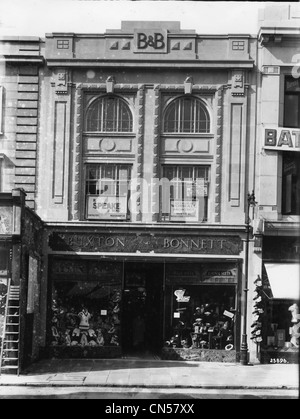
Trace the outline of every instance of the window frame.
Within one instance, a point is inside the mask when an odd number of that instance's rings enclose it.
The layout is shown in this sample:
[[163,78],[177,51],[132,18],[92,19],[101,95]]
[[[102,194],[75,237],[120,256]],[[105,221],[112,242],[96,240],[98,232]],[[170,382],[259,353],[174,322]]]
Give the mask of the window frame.
[[[133,113],[129,104],[127,100],[119,95],[111,94],[103,94],[92,99],[86,108],[84,122],[84,130],[85,134],[99,134],[104,135],[121,134],[119,135],[134,134],[133,117]],[[92,122],[89,119],[89,115],[92,111],[93,107],[97,106],[98,103],[98,111],[99,117],[97,125],[96,130],[89,129],[89,123],[91,126]],[[113,108],[113,116],[109,119],[107,119],[108,113],[108,107],[110,99],[114,99]],[[120,116],[123,110],[127,111],[128,118],[127,122],[123,120]],[[108,123],[112,124],[112,130],[107,129]],[[128,129],[124,130],[121,128],[128,123]]]
[[[295,79],[293,76],[289,75],[285,75],[284,78],[284,94],[283,115],[283,127],[293,128],[298,129],[300,129],[300,84],[299,79]],[[287,124],[287,120],[286,122],[288,112],[287,107],[287,97],[294,97],[298,98],[298,125],[295,125]],[[287,87],[287,83],[289,79],[293,80],[299,84],[299,91],[288,91]]]
[[[194,223],[199,224],[207,223],[209,218],[209,192],[211,181],[211,166],[202,164],[201,165],[183,164],[179,165],[169,164],[164,164],[161,169],[162,175],[162,179],[166,179],[170,180],[165,174],[168,169],[173,169],[173,181],[176,181],[177,190],[176,194],[172,193],[175,187],[171,185],[169,195],[170,201],[168,204],[169,212],[164,212],[164,207],[162,189],[163,185],[160,189],[160,198],[159,215],[160,221],[165,222],[177,223],[194,224]],[[198,202],[199,206],[199,196],[197,200],[197,186],[202,187],[202,183],[197,185],[197,179],[204,179],[203,185],[204,195],[204,216],[202,220],[200,220],[200,208],[198,208],[198,220],[189,220],[182,217],[181,221],[179,217],[172,216],[172,210],[171,205],[172,201],[191,202]],[[192,180],[189,178],[183,177],[183,170],[192,170]],[[199,174],[201,170],[205,170],[204,177],[200,177]],[[186,196],[185,193],[192,188],[191,196]],[[180,171],[182,175],[180,179]],[[191,184],[189,189],[188,184]]]
[[[281,190],[282,198],[282,202],[281,211],[283,216],[300,216],[300,204],[299,193],[295,192],[293,200],[292,192],[294,186],[295,188],[297,183],[300,183],[300,169],[299,164],[297,165],[300,161],[300,153],[296,152],[286,152],[288,151],[282,153],[282,186]],[[284,170],[286,161],[287,158],[294,159],[293,163],[289,165],[293,164],[296,169],[296,174],[291,170]],[[291,193],[288,197],[288,190]]]
[[[84,193],[85,204],[84,219],[88,221],[108,221],[117,222],[115,221],[127,222],[131,220],[131,215],[129,210],[130,188],[130,183],[132,176],[132,164],[122,163],[85,162],[84,167],[84,174],[85,176]],[[88,212],[89,198],[92,197],[101,197],[99,196],[111,198],[115,198],[117,203],[126,198],[126,214],[122,216],[113,215],[94,217],[89,216]],[[95,183],[93,187],[97,188],[97,184],[106,181],[103,185],[105,187],[109,181],[110,177],[105,177],[105,170],[113,167],[114,173],[114,178],[111,180],[114,191],[112,194],[103,195],[95,190],[96,193],[90,193],[88,173],[92,165],[96,171],[97,170],[95,180],[89,180]],[[127,170],[127,188],[126,193],[120,193],[121,183],[120,176],[121,170]]]
[[[207,105],[201,98],[190,95],[182,96],[174,98],[167,104],[163,114],[163,120],[162,129],[164,135],[200,135],[211,134],[211,115]],[[188,109],[184,107],[186,101],[190,101],[190,112],[187,112],[194,117],[193,118],[185,119],[184,112]],[[173,107],[174,107],[174,119],[172,122],[168,119]],[[167,127],[174,125],[175,130],[171,130]],[[205,123],[205,130],[201,129],[201,124]],[[200,118],[202,112],[205,116],[205,120]],[[190,129],[186,130],[187,123],[190,127]]]

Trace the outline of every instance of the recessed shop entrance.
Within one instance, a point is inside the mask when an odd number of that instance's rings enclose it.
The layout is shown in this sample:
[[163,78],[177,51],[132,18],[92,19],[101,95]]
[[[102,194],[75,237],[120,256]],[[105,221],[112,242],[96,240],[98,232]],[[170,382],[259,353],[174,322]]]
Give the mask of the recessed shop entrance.
[[153,355],[159,353],[163,345],[163,309],[164,297],[163,292],[164,270],[164,264],[154,263],[129,262],[124,264],[124,281],[122,326],[122,340],[123,354],[128,356],[132,355],[137,356]]

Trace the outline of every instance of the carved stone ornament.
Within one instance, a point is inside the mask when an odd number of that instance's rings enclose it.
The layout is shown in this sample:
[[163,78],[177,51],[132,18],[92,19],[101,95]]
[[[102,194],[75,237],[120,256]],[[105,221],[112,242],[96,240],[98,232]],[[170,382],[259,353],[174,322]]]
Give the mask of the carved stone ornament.
[[60,70],[55,76],[54,74],[54,80],[55,80],[53,84],[55,87],[55,91],[57,95],[67,95],[69,92],[68,75],[67,71]]
[[243,96],[245,95],[245,91],[244,76],[243,72],[237,72],[233,74],[232,81],[232,93],[231,91],[232,96]]

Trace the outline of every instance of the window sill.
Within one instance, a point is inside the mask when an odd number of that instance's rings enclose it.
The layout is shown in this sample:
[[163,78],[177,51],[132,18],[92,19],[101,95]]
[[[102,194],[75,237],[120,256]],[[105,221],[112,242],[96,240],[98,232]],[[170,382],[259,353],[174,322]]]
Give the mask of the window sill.
[[213,138],[215,134],[211,133],[160,133],[161,137],[172,138],[176,137],[181,138],[185,137],[190,138],[200,139],[207,138]]
[[83,132],[83,136],[86,137],[100,137],[98,138],[107,137],[135,137],[136,135],[136,133],[132,132]]

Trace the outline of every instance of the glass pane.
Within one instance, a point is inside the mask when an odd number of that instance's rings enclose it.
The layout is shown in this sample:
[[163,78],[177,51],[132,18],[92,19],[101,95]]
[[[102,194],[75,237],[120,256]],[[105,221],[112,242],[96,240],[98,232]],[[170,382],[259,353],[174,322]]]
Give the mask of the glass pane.
[[284,125],[287,127],[296,128],[300,128],[300,113],[299,102],[300,100],[298,95],[286,95],[285,97],[284,112]]
[[300,92],[300,78],[297,79],[293,77],[286,77],[286,83],[285,88],[286,92]]
[[[129,183],[131,175],[131,167],[123,165],[90,165],[87,169],[86,194],[93,195],[100,195],[97,197],[93,197],[87,196],[86,202],[87,218],[90,219],[106,219],[104,220],[113,219],[126,220],[128,216],[128,201]],[[96,179],[88,179],[89,172],[95,175],[95,173],[99,174]]]
[[168,132],[177,132],[178,118],[178,111],[177,106],[178,108],[178,103],[171,104],[166,114],[165,125],[165,131]]
[[182,180],[187,180],[191,179],[192,181],[193,177],[193,168],[191,167],[183,167],[181,168],[181,172],[180,176]]
[[282,213],[286,215],[300,215],[300,157],[297,152],[294,153],[284,152],[283,161],[283,168],[282,191]]
[[90,108],[87,113],[86,128],[87,131],[97,132],[131,132],[133,127],[132,120],[132,116],[129,108],[125,102],[120,99],[116,97],[103,97],[95,102]]
[[114,126],[114,122],[116,121],[115,108],[115,102],[113,99],[109,98],[107,98],[105,102],[104,122],[104,131],[106,132],[110,132],[115,131]]
[[193,110],[193,104],[191,100],[186,100],[182,101],[182,108],[181,127],[181,132],[188,132],[192,133],[194,130],[194,126],[193,121],[194,123]]
[[165,121],[164,126],[165,132],[203,133],[209,132],[210,128],[209,114],[208,113],[201,102],[194,98],[180,98],[170,105],[165,115]]
[[119,174],[118,179],[119,179],[118,188],[118,192],[119,196],[127,196],[129,188],[130,175],[129,170],[127,167],[121,166],[119,170]]
[[[169,210],[172,221],[189,222],[202,222],[207,221],[208,201],[208,180],[209,168],[206,166],[199,167],[189,166],[165,166],[163,170],[164,177],[171,180],[170,195],[164,194],[160,196],[163,200],[167,195],[170,200],[170,206]],[[161,208],[167,208],[166,202],[162,201],[162,205]],[[161,192],[166,192],[163,187]],[[164,209],[163,214],[167,213]]]
[[169,180],[171,181],[174,177],[176,177],[175,173],[174,172],[174,168],[172,167],[164,167],[164,169],[163,176]]
[[132,120],[130,112],[126,104],[121,101],[119,101],[120,106],[119,107],[119,120],[118,131],[123,132],[130,132],[132,129]]

